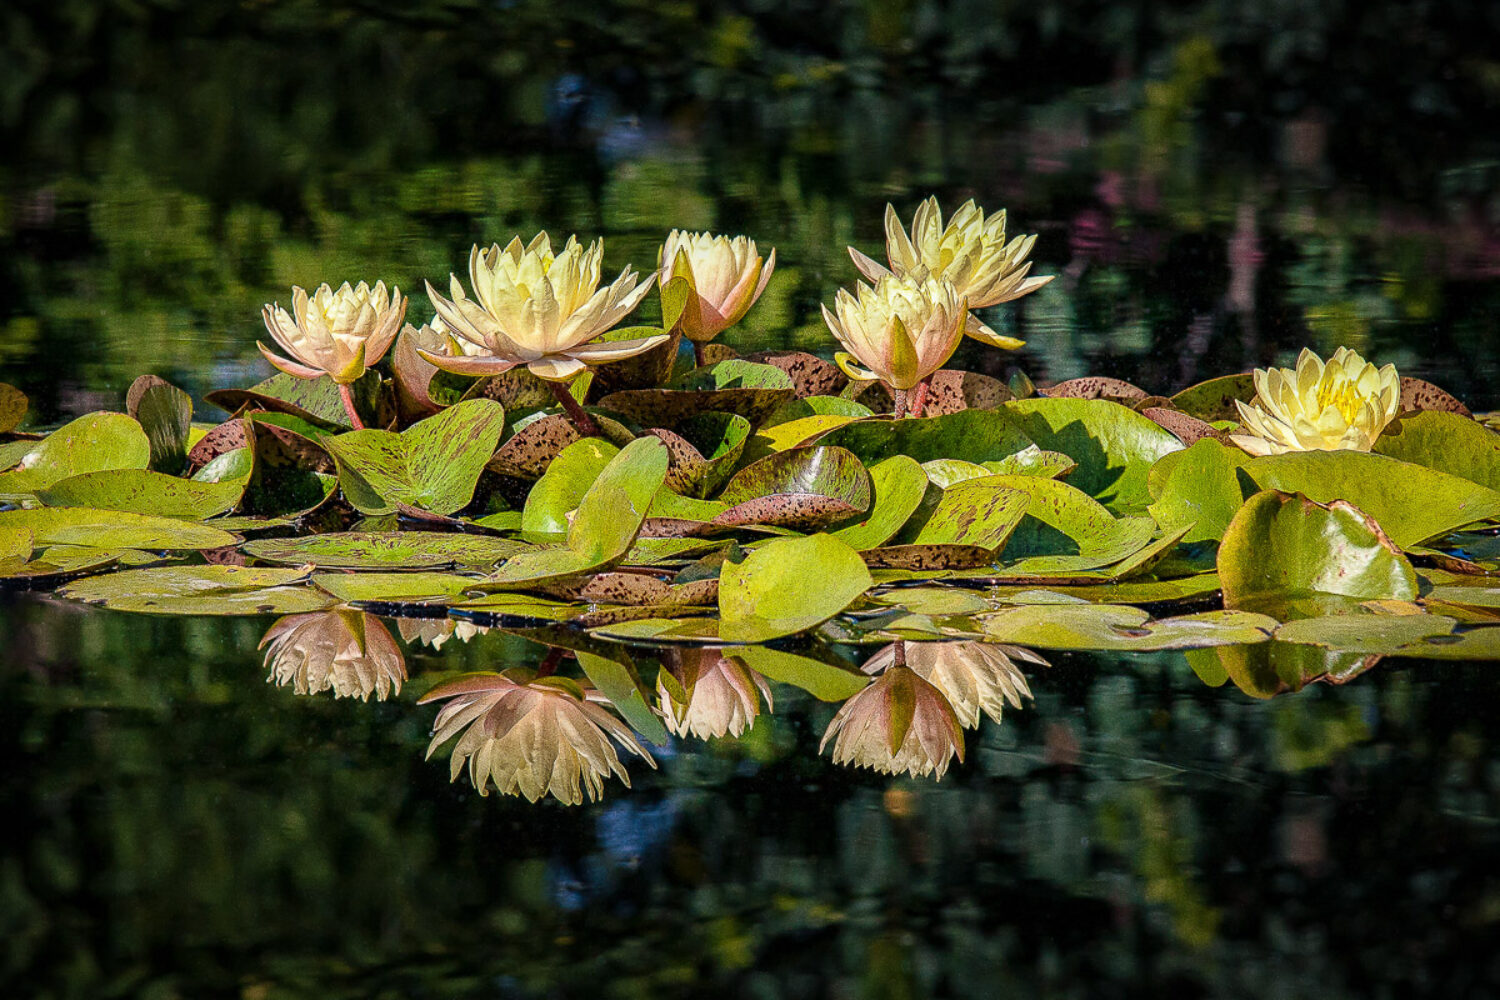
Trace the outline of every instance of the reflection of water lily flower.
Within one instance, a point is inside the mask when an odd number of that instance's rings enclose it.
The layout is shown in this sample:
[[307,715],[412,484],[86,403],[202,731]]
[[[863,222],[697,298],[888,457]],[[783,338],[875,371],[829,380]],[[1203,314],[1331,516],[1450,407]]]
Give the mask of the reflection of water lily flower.
[[280,685],[291,685],[298,695],[315,694],[331,689],[336,697],[357,697],[366,701],[372,693],[384,701],[392,690],[398,693],[407,675],[402,651],[377,617],[350,608],[283,616],[267,632],[259,646],[267,647],[266,660],[271,680]]
[[766,259],[758,255],[756,242],[743,236],[730,237],[673,230],[659,252],[659,284],[663,289],[673,277],[685,277],[692,289],[679,322],[683,335],[693,342],[707,342],[740,320],[764,291],[775,266],[775,249]]
[[722,649],[682,649],[658,674],[658,691],[661,712],[668,730],[679,736],[691,735],[703,739],[724,737],[728,733],[738,738],[753,725],[760,712],[760,698],[764,698],[767,711],[772,708],[772,695],[765,679],[737,658],[724,656]]
[[[1044,665],[1048,662],[1032,651],[1021,647],[978,641],[950,641],[946,642],[905,642],[905,664],[943,693],[950,702],[961,725],[968,728],[978,728],[981,711],[996,723],[1000,723],[1005,705],[1020,709],[1022,696],[1031,698],[1030,686],[1013,659]],[[875,653],[862,668],[868,673],[875,674],[890,667],[895,661],[896,646],[892,644]]]
[[497,243],[486,250],[476,245],[471,252],[470,276],[475,298],[467,298],[457,276],[450,277],[451,300],[441,296],[428,284],[427,289],[436,311],[451,333],[468,342],[461,357],[418,349],[422,356],[435,366],[454,373],[475,376],[500,374],[524,363],[539,378],[566,382],[590,365],[626,359],[648,350],[667,339],[664,334],[615,342],[587,343],[617,325],[645,296],[655,275],[638,285],[638,275],[627,266],[612,284],[599,290],[603,240],[596,240],[585,250],[573,236],[555,256],[547,233],[541,232],[524,248],[517,237],[503,251]]
[[[823,306],[825,323],[848,352],[836,354],[836,361],[850,378],[867,381],[879,378],[894,389],[908,390],[938,369],[950,358],[962,338],[966,304],[948,282],[883,276],[871,287],[859,282],[855,296],[840,288],[835,299],[836,314]],[[853,360],[869,369],[863,371]]]
[[1254,371],[1257,396],[1250,406],[1236,400],[1242,424],[1242,433],[1231,435],[1233,441],[1253,456],[1312,450],[1370,450],[1381,431],[1400,411],[1400,379],[1393,364],[1379,369],[1356,353],[1341,346],[1326,363],[1308,348],[1300,352],[1295,370],[1283,368]]
[[402,326],[407,304],[395,287],[388,296],[383,281],[371,288],[361,281],[354,289],[346,282],[336,291],[323,283],[311,297],[300,287],[293,287],[293,309],[290,314],[278,304],[266,304],[262,318],[271,337],[296,361],[290,361],[257,344],[268,361],[283,372],[309,380],[327,374],[340,384],[353,383],[383,356]]
[[955,753],[961,762],[964,758],[963,736],[957,715],[942,691],[907,666],[890,666],[865,688],[845,702],[831,722],[820,745],[820,752],[833,739],[833,758],[836,763],[863,766],[891,774],[906,772],[915,777],[934,773],[940,780]]
[[476,635],[486,633],[488,629],[466,621],[459,621],[449,618],[432,618],[428,619],[402,618],[397,620],[398,629],[403,640],[409,643],[414,641],[423,643],[435,650],[441,650],[443,644],[451,638],[456,638],[460,641],[466,643]]
[[602,797],[604,779],[614,773],[628,788],[630,779],[610,739],[656,766],[644,747],[621,721],[593,701],[603,697],[570,679],[553,676],[538,679],[530,670],[514,670],[501,674],[472,674],[438,685],[420,701],[451,699],[438,713],[428,754],[462,731],[451,758],[451,775],[455,780],[467,763],[472,783],[485,796],[490,781],[503,794],[519,794],[534,802],[549,793],[566,804],[580,804],[585,793],[591,802]]
[[[1036,290],[1052,280],[1052,276],[1027,277],[1032,263],[1026,260],[1037,238],[1033,234],[1006,241],[1006,214],[1003,210],[986,217],[971,199],[954,212],[945,227],[936,197],[930,197],[917,208],[909,237],[892,205],[887,205],[885,217],[886,241],[889,269],[853,248],[848,249],[859,271],[872,282],[887,273],[945,280],[953,284],[959,296],[968,300],[968,307],[976,309],[1011,301]],[[965,333],[991,346],[1014,349],[1024,342],[999,334],[969,315]]]

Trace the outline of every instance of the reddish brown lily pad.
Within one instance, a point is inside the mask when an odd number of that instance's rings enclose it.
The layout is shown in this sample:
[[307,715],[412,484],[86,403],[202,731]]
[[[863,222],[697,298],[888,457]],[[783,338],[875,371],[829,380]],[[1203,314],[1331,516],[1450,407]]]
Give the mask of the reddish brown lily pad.
[[[582,437],[566,415],[552,414],[528,423],[502,444],[488,464],[488,469],[498,474],[529,480],[538,479],[559,452]],[[592,414],[608,441],[622,446],[634,438],[631,432],[620,423],[602,415]]]
[[781,369],[792,381],[796,398],[823,395],[835,395],[848,383],[848,379],[836,365],[807,352],[763,351],[745,356],[744,360],[765,364]]
[[1103,376],[1089,376],[1065,381],[1040,391],[1041,395],[1053,398],[1104,399],[1139,399],[1148,395],[1145,391],[1127,381]]
[[1432,383],[1412,377],[1401,377],[1401,410],[1435,410],[1457,413],[1467,417],[1472,415],[1468,407],[1455,397]]
[[1212,438],[1223,443],[1229,443],[1228,435],[1217,429],[1207,422],[1178,410],[1162,407],[1149,407],[1139,411],[1154,422],[1176,436],[1184,445],[1189,446],[1204,438]]

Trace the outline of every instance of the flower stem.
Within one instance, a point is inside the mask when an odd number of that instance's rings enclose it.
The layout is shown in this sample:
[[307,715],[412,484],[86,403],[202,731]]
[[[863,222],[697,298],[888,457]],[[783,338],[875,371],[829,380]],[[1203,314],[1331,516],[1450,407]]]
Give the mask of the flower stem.
[[567,651],[561,647],[549,647],[538,667],[535,676],[539,678],[550,676],[556,671]]
[[353,397],[351,386],[347,384],[339,384],[340,396],[347,414],[354,429],[359,431],[366,428],[358,414]]
[[893,666],[900,667],[906,666],[906,657],[905,640],[898,640],[894,643],[893,658]]
[[703,367],[705,364],[704,350],[706,345],[697,341],[691,341],[694,357],[695,367]]
[[923,416],[930,386],[930,375],[927,379],[923,379],[915,388],[909,410],[910,416],[915,417]]
[[907,391],[902,389],[892,389],[892,393],[894,398],[894,409],[893,413],[894,417],[898,419],[906,416],[907,410]]
[[566,383],[547,380],[552,392],[582,437],[603,437],[596,422],[583,409],[569,391]]

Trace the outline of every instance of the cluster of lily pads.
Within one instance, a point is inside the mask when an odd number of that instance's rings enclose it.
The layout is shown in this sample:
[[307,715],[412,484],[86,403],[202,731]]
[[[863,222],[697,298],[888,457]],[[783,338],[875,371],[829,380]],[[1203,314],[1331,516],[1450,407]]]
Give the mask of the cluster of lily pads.
[[[1345,681],[1386,655],[1450,658],[1500,657],[1500,437],[1446,392],[1341,350],[1326,362],[1306,351],[1295,367],[1222,377],[1162,397],[1110,377],[1084,378],[1046,388],[943,367],[965,335],[997,348],[1017,346],[972,315],[1044,284],[1027,273],[1031,236],[1006,240],[1004,218],[966,205],[946,223],[930,200],[907,231],[887,213],[889,268],[855,253],[865,283],[824,312],[842,351],[831,361],[799,351],[738,354],[715,340],[750,310],[775,268],[750,240],[673,232],[645,283],[629,269],[599,289],[600,243],[473,248],[468,294],[456,276],[424,327],[402,326],[408,302],[382,285],[294,291],[292,311],[266,307],[278,375],[207,396],[228,418],[200,424],[188,394],[154,375],[136,380],[122,413],[90,413],[46,434],[20,431],[28,403],[14,388],[0,389],[0,582],[133,613],[285,615],[266,637],[272,678],[309,693],[384,697],[406,679],[405,658],[377,614],[398,617],[407,640],[436,642],[491,627],[537,639],[552,650],[538,667],[447,678],[425,695],[442,702],[433,749],[452,741],[455,776],[467,766],[477,787],[578,802],[624,771],[616,747],[651,759],[637,737],[738,735],[772,701],[768,678],[843,704],[826,737],[839,761],[939,777],[964,746],[961,730],[1029,693],[1017,662],[1042,662],[1032,650],[1184,650],[1202,677],[1264,697],[1318,679]],[[661,325],[619,327],[655,281],[662,301]]]

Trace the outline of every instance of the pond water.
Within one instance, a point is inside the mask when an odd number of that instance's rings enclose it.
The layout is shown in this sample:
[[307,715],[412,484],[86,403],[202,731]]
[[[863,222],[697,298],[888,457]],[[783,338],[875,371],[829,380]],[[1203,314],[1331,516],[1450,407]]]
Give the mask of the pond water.
[[[408,681],[388,698],[340,698],[260,648],[275,616],[158,618],[7,591],[0,612],[11,847],[0,850],[0,983],[7,995],[47,997],[759,997],[1499,996],[1500,757],[1495,663],[1406,659],[1328,664],[1301,653],[1046,653],[1050,667],[1016,660],[1032,697],[962,733],[964,755],[937,781],[836,765],[820,744],[839,706],[806,677],[747,689],[758,714],[743,735],[644,745],[656,767],[615,743],[625,773],[580,806],[478,793],[443,750],[424,760],[438,707],[417,697],[466,671],[548,667],[548,633],[491,631],[431,648],[390,617],[360,626],[386,635]],[[1182,20],[1138,9],[1080,28],[1065,4],[985,18],[975,4],[809,5],[791,12],[609,3],[602,19],[524,1],[473,11],[435,1],[380,17],[346,6],[64,4],[0,14],[0,32],[19,53],[2,71],[0,377],[32,397],[32,428],[121,404],[134,377],[152,371],[188,389],[203,420],[208,390],[266,378],[260,308],[298,285],[381,278],[411,293],[417,322],[431,315],[421,284],[464,269],[469,245],[542,230],[606,238],[605,272],[649,268],[671,227],[748,233],[779,253],[775,280],[728,344],[831,352],[818,307],[856,278],[845,245],[878,255],[884,204],[909,212],[927,194],[1008,210],[1013,232],[1036,232],[1035,271],[1058,279],[985,320],[1028,345],[1005,355],[966,344],[952,367],[1044,383],[1108,373],[1157,392],[1343,345],[1445,387],[1478,411],[1500,407],[1499,154],[1482,122],[1496,95],[1489,16],[1460,4],[1413,27],[1396,6],[1298,20],[1201,4]],[[643,647],[634,662],[648,680],[683,654]],[[1387,39],[1421,39],[1419,59]]]

